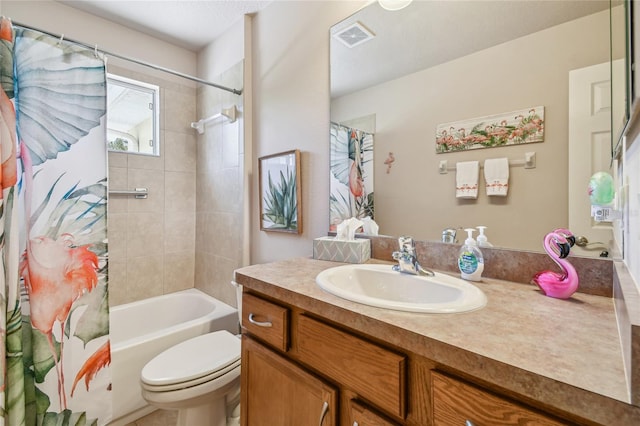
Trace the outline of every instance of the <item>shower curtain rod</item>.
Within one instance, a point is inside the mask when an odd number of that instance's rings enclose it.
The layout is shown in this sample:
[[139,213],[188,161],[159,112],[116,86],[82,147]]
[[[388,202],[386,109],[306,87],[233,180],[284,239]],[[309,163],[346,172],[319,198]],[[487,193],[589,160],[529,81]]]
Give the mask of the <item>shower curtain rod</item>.
[[129,57],[106,51],[98,48],[97,44],[92,46],[82,42],[67,38],[64,35],[56,34],[37,28],[22,24],[18,22],[12,21],[13,24],[28,29],[41,32],[55,38],[73,43],[106,55],[138,64],[147,67],[177,76],[206,85],[230,92],[237,95],[242,95],[242,89],[236,89],[230,88],[180,72],[157,65]]

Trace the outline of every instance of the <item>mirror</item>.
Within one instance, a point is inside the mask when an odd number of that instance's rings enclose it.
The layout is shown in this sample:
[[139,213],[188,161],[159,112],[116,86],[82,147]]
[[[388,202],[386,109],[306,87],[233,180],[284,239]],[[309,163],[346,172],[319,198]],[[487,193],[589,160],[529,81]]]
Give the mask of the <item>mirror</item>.
[[107,79],[107,142],[109,151],[114,151],[159,156],[159,87],[124,77],[108,74]]
[[625,1],[612,3],[611,26],[611,57],[612,65],[618,63],[622,70],[616,70],[612,68],[612,116],[612,156],[616,159],[616,154],[621,148],[622,139],[631,115],[632,83],[631,79],[633,72],[631,56],[632,43],[626,41],[631,39],[632,16],[633,2]]
[[[583,127],[570,112],[570,73],[600,64],[610,70],[611,59],[624,59],[624,37],[612,36],[611,28],[624,28],[624,5],[614,2],[610,12],[610,1],[415,1],[400,11],[388,12],[374,2],[331,28],[331,121],[338,125],[373,134],[374,217],[383,235],[408,235],[425,240],[441,240],[443,229],[487,226],[486,235],[494,246],[541,252],[543,235],[556,228],[568,227],[572,221],[569,193],[582,194],[589,204],[587,191],[589,172],[569,189],[569,173],[578,177],[578,166],[611,172],[612,112],[625,109],[611,102],[624,102],[624,96],[613,96],[610,88],[618,84],[624,89],[624,73],[611,79],[611,71],[589,91],[597,98],[597,113],[606,114],[607,128],[599,130],[596,150],[588,137],[578,140],[585,145],[580,151],[597,161],[569,158],[570,126]],[[544,106],[544,140],[540,142],[436,154],[436,129],[442,124],[527,110]],[[483,168],[479,171],[477,200],[456,198],[456,162],[478,161],[481,167],[486,159],[509,158],[508,196],[487,196]],[[594,223],[587,208],[585,213],[589,228],[583,234],[590,242],[583,254],[592,255],[611,248],[611,243],[591,230],[603,226],[611,236],[612,224]],[[530,152],[535,153],[533,168],[525,167]],[[457,241],[463,242],[465,232],[458,231]],[[446,173],[441,173],[441,161],[447,162]]]

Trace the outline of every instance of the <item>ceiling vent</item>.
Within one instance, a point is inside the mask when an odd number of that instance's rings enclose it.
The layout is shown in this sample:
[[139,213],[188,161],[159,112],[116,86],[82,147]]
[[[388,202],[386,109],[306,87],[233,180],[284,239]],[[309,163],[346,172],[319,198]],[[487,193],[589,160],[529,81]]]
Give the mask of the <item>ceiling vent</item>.
[[351,25],[341,30],[332,36],[341,42],[350,49],[358,45],[370,40],[376,36],[372,32],[367,29],[359,22],[356,22]]

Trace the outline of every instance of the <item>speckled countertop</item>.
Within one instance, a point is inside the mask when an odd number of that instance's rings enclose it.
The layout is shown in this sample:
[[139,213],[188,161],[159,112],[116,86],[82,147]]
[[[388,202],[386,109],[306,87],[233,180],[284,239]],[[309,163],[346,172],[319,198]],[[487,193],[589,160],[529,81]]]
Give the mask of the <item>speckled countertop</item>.
[[489,303],[483,309],[459,314],[417,314],[377,308],[348,301],[323,291],[315,283],[315,277],[321,270],[342,264],[305,258],[294,259],[245,267],[236,271],[236,281],[249,288],[422,356],[477,379],[502,388],[505,392],[538,401],[555,409],[571,413],[599,424],[624,425],[640,425],[640,407],[631,406],[613,300],[607,297],[576,293],[569,301],[544,297],[535,286],[485,278],[477,284],[486,294]]

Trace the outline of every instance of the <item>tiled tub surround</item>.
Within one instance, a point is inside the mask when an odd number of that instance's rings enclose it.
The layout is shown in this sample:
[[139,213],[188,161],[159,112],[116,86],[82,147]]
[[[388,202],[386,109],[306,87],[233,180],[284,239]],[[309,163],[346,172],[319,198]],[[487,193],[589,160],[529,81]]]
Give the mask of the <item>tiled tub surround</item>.
[[[159,85],[161,89],[160,156],[154,156],[109,152],[109,189],[149,188],[148,199],[114,196],[109,199],[109,258],[110,304],[114,306],[195,287],[228,304],[236,306],[235,291],[228,283],[233,270],[242,264],[242,167],[244,155],[242,140],[242,97],[206,86],[197,88],[181,80],[173,81],[147,74],[110,66],[110,71],[116,74]],[[233,123],[220,119],[208,124],[202,136],[189,126],[191,122],[210,116],[234,104],[239,108],[238,120]],[[229,87],[242,87],[243,65],[242,60],[213,80]]]
[[[235,289],[229,283],[233,270],[243,264],[243,164],[244,160],[243,137],[243,110],[242,97],[204,85],[198,89],[198,101],[197,118],[209,117],[232,105],[236,105],[239,111],[237,120],[232,124],[223,119],[216,120],[206,125],[205,132],[197,137],[196,163],[195,242],[195,268],[194,287],[234,307],[236,303]],[[240,62],[212,80],[229,87],[243,87],[243,62]]]
[[[236,280],[247,288],[354,330],[434,361],[442,369],[467,378],[479,384],[497,388],[504,394],[532,404],[536,403],[552,414],[568,413],[583,419],[587,423],[618,425],[640,424],[640,408],[633,405],[625,369],[624,352],[632,349],[619,336],[617,320],[626,321],[620,314],[617,319],[613,298],[578,292],[569,301],[544,297],[535,286],[527,284],[530,274],[553,265],[546,265],[546,255],[493,249],[485,251],[485,276],[517,273],[510,268],[521,264],[522,272],[507,279],[485,278],[477,285],[487,294],[488,304],[482,310],[460,314],[417,314],[381,309],[351,302],[322,291],[315,283],[315,277],[320,271],[341,264],[302,258],[246,267],[236,271]],[[592,260],[573,259],[583,282],[595,281],[585,287],[611,294],[614,277],[614,262],[598,259]],[[418,243],[419,258],[428,252],[431,256],[422,264],[438,270],[451,272],[458,246],[435,243]],[[396,244],[395,239],[373,238],[373,256],[384,261],[388,259]],[[625,332],[638,329],[628,324]],[[629,306],[618,299],[618,305]],[[636,313],[627,315],[631,320]]]
[[126,190],[145,186],[149,191],[148,198],[144,199],[122,196],[110,196],[108,204],[109,262],[109,299],[111,306],[118,305],[194,287],[196,216],[195,210],[196,200],[196,135],[190,124],[196,118],[196,88],[182,81],[176,81],[146,73],[136,72],[110,65],[110,72],[160,86],[160,156],[155,156],[109,152],[109,189],[114,190]]

